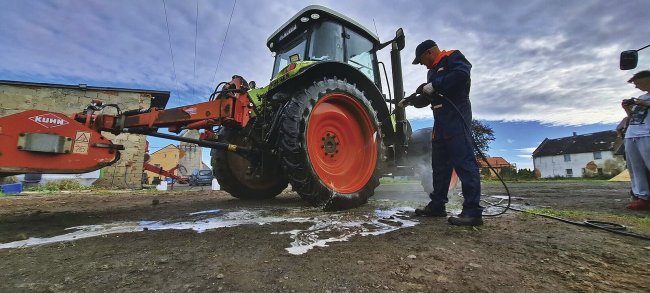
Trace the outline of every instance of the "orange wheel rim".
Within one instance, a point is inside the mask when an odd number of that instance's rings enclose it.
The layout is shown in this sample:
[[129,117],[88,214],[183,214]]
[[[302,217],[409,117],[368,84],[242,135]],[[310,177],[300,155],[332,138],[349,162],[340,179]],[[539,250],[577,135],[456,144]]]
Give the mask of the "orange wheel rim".
[[373,123],[364,106],[354,98],[344,93],[330,93],[320,99],[313,108],[312,112],[307,125],[307,151],[315,172],[324,183],[333,190],[340,193],[352,193],[360,191],[368,182],[372,176],[377,163],[377,150],[376,131]]

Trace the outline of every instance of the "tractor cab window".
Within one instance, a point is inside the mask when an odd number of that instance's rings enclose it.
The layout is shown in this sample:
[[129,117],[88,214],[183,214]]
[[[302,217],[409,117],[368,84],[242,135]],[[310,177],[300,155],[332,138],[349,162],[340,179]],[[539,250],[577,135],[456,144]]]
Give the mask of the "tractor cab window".
[[335,61],[344,62],[344,58],[343,41],[342,37],[343,33],[343,29],[341,25],[328,21],[324,21],[319,23],[315,24],[311,38],[309,52],[309,60],[316,61]]
[[368,77],[370,80],[375,81],[373,66],[374,62],[373,46],[372,42],[358,34],[350,30],[346,30],[347,43],[346,44],[348,58],[347,63],[356,68]]
[[279,51],[276,55],[276,57],[272,76],[275,76],[278,72],[291,63],[290,58],[293,55],[298,55],[300,61],[305,61],[304,57],[306,46],[306,39],[303,37],[293,42],[289,45],[283,50]]

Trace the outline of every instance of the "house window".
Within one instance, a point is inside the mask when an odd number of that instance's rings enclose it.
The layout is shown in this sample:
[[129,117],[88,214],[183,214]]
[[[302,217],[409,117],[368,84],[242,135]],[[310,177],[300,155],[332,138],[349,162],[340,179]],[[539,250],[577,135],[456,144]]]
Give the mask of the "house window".
[[566,177],[573,177],[573,174],[572,169],[568,169],[564,170],[566,171]]
[[564,157],[564,161],[567,162],[571,161],[571,159],[570,154],[565,154]]
[[594,152],[593,155],[594,159],[602,159],[602,155],[600,151],[596,151],[598,152]]

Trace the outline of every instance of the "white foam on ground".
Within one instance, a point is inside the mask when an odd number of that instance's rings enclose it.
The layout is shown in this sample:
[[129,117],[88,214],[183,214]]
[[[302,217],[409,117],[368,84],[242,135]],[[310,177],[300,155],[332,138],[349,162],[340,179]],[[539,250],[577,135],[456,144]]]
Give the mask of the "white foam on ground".
[[[281,212],[262,210],[243,210],[227,212],[211,218],[177,222],[153,221],[121,222],[105,224],[80,226],[64,229],[73,232],[46,238],[33,237],[28,239],[0,244],[0,249],[28,247],[82,239],[112,234],[164,230],[193,230],[199,233],[215,229],[245,225],[262,225],[281,222],[298,223],[313,223],[309,228],[303,230],[299,229],[288,231],[275,232],[271,234],[288,235],[293,240],[286,250],[291,254],[298,255],[303,254],[315,247],[327,247],[329,243],[347,241],[356,236],[371,236],[385,234],[403,228],[415,226],[418,222],[410,219],[403,212],[412,212],[413,208],[395,208],[386,210],[377,209],[372,214],[360,213],[354,210],[342,213],[332,213],[320,212],[312,217],[294,217],[303,213],[304,209],[286,210]],[[199,216],[218,214],[221,210],[208,210],[191,213],[190,215]]]
[[[290,247],[286,248],[289,253],[295,255],[303,254],[316,247],[327,247],[328,243],[348,241],[351,238],[358,235],[363,236],[371,236],[385,234],[403,228],[415,226],[418,222],[407,219],[403,212],[412,212],[413,208],[395,208],[387,210],[375,210],[373,215],[363,215],[363,217],[351,218],[344,214],[335,214],[328,217],[323,217],[315,218],[312,226],[304,230],[294,230],[283,232],[274,232],[274,234],[288,234],[293,240]],[[321,238],[320,234],[334,235],[327,238]]]

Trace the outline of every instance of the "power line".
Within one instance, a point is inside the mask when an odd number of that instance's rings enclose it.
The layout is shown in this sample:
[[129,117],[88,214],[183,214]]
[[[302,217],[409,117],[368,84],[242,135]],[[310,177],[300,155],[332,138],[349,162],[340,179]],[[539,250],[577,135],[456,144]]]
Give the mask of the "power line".
[[199,3],[199,0],[196,0],[196,11],[195,30],[195,39],[194,58],[194,77],[193,75],[194,80],[194,84],[192,92],[192,97],[196,96],[195,95],[196,83],[196,58],[197,46],[198,26]]
[[170,53],[173,69],[173,76],[175,85],[177,86],[177,81],[175,67],[174,56],[172,48],[171,38],[168,19],[166,8],[165,0],[162,0],[163,4],[167,30],[169,45]]
[[218,59],[217,65],[214,72],[212,82],[213,84],[216,77],[216,74],[220,64],[220,62],[225,44],[227,36],[231,22],[232,18],[235,8],[237,0],[234,0],[234,1],[230,17],[227,27],[222,44],[222,45]]

